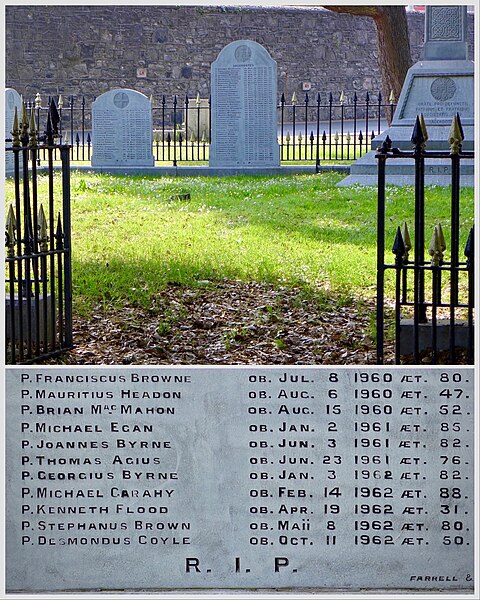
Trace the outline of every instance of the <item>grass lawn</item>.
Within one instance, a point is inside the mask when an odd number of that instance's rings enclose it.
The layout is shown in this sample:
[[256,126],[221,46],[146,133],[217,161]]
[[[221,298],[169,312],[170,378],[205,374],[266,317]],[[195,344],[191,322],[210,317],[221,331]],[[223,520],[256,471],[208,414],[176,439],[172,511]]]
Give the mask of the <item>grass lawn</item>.
[[[335,184],[345,175],[338,173],[277,177],[179,178],[125,177],[73,172],[71,184],[72,196],[72,237],[73,279],[75,310],[87,313],[96,302],[113,305],[126,302],[146,308],[150,306],[156,294],[170,283],[196,287],[224,279],[263,282],[298,288],[320,300],[333,297],[343,305],[354,299],[370,299],[375,296],[376,258],[376,188],[336,188]],[[386,247],[391,248],[397,226],[407,220],[413,240],[413,187],[389,187],[387,194],[387,216]],[[433,225],[441,221],[449,250],[449,189],[433,187],[426,190],[426,241],[428,245]],[[473,221],[473,188],[462,192],[461,250]],[[47,198],[46,177],[39,187],[40,198]],[[13,199],[13,185],[7,181],[7,202]],[[176,198],[176,195],[190,193],[190,200]],[[60,190],[61,178],[56,175],[56,185]]]

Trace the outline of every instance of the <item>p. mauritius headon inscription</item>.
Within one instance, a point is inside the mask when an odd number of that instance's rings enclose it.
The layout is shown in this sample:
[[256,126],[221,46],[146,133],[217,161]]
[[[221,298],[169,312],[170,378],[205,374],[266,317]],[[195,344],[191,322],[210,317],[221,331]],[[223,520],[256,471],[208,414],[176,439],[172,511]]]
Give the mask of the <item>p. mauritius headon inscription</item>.
[[277,70],[276,63],[262,45],[249,40],[239,40],[226,46],[212,65],[211,77],[212,119],[212,138],[209,165],[213,167],[274,167],[280,164],[276,119],[276,93]]
[[371,369],[311,368],[183,368],[76,369],[58,370],[35,368],[6,370],[7,460],[7,589],[11,592],[189,589],[383,589],[465,591],[473,589],[474,546],[473,369]]
[[127,89],[117,89],[104,93],[92,103],[92,139],[93,145],[92,166],[97,167],[120,166],[154,166],[154,161],[152,146],[153,131],[152,126],[152,112],[151,103],[147,97],[139,92]]

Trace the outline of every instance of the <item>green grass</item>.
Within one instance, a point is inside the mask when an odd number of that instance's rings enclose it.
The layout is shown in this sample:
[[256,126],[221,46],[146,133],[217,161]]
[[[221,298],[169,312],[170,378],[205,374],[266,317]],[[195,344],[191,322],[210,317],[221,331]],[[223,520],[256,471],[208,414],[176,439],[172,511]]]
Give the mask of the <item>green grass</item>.
[[[335,184],[345,176],[340,173],[277,177],[181,178],[125,177],[72,172],[71,186],[73,282],[75,309],[88,311],[98,301],[114,305],[128,302],[149,308],[160,290],[170,283],[196,287],[227,278],[300,287],[304,292],[321,298],[335,297],[339,302],[348,303],[353,299],[374,298],[376,290],[376,188],[336,188]],[[413,235],[413,188],[390,187],[387,192],[387,258],[398,226],[406,219]],[[449,245],[449,189],[434,187],[426,190],[427,245],[430,231],[436,223],[441,222]],[[462,192],[462,249],[473,221],[473,188]],[[40,177],[39,196],[45,201],[47,194],[47,177]],[[7,202],[13,199],[13,185],[6,182]],[[192,196],[188,201],[173,198],[176,194],[188,193]],[[56,194],[60,194],[61,178],[55,175]]]

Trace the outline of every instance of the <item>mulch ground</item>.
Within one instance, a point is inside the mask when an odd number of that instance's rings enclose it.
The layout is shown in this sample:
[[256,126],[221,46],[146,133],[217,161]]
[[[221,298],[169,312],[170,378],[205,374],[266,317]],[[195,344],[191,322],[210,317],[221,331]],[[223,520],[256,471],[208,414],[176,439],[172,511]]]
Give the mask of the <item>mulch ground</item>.
[[[47,364],[103,364],[107,365],[148,364],[219,365],[260,364],[310,365],[315,364],[343,365],[354,364],[375,364],[376,352],[374,340],[369,336],[371,319],[375,312],[374,302],[345,306],[334,305],[320,307],[315,300],[306,300],[295,290],[265,284],[236,281],[225,281],[215,285],[205,282],[205,287],[194,289],[171,285],[156,298],[155,305],[148,310],[125,306],[121,309],[98,306],[93,317],[87,318],[75,317],[73,334],[75,347],[59,358],[51,359]],[[392,362],[393,352],[392,343],[387,343],[385,350],[387,364]]]

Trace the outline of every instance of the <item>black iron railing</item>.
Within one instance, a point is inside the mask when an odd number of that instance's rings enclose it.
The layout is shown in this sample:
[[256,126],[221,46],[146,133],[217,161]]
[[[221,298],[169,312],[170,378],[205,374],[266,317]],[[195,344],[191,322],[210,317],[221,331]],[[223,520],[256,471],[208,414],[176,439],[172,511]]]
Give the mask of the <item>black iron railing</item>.
[[[36,124],[35,111],[31,111],[29,119],[24,105],[20,116],[15,112],[11,139],[7,139],[6,154],[6,175],[13,178],[14,200],[7,208],[6,231],[6,290],[5,297],[6,361],[11,364],[32,362],[55,355],[72,346],[72,298],[70,216],[70,146],[55,143],[58,132],[59,116],[53,100],[48,113],[45,135],[39,136]],[[41,200],[39,193],[38,159],[40,154],[44,155],[47,166],[47,187],[42,191],[45,201]],[[61,161],[61,192],[54,182],[54,155]]]
[[[417,117],[411,140],[413,145],[413,151],[402,151],[393,147],[388,136],[376,156],[378,160],[377,282],[377,364],[384,364],[385,308],[385,274],[392,269],[395,276],[395,363],[399,364],[405,360],[418,364],[422,361],[436,364],[441,360],[455,365],[460,360],[473,365],[474,357],[474,230],[472,225],[464,250],[465,261],[460,259],[461,160],[474,159],[474,152],[462,151],[463,132],[458,112],[452,122],[448,141],[450,145],[450,151],[429,151],[425,149],[428,137],[423,117]],[[412,246],[407,223],[398,227],[393,243],[392,252],[395,258],[393,264],[385,263],[385,234],[386,164],[389,159],[414,159],[415,169],[414,181],[415,191],[414,241]],[[432,159],[446,159],[450,160],[451,182],[450,254],[448,261],[445,254],[447,249],[441,223],[435,225],[428,249],[430,260],[425,259],[425,162]],[[473,215],[462,215],[462,220],[473,220]],[[413,319],[405,319],[401,312],[412,315]],[[413,260],[409,254],[413,249]]]
[[[334,161],[355,160],[370,150],[372,142],[391,120],[396,106],[393,96],[385,103],[380,92],[374,100],[368,91],[362,99],[355,93],[349,98],[343,92],[335,96],[331,93],[319,93],[311,97],[306,93],[300,100],[295,93],[289,101],[283,93],[278,102],[277,109],[278,137],[281,161],[285,163],[301,161],[318,165],[320,161]],[[209,145],[211,137],[211,111],[210,98],[180,97],[176,95],[171,98],[163,96],[151,97],[153,121],[153,153],[157,163],[206,162],[209,158]],[[60,142],[70,144],[70,159],[74,162],[90,162],[92,152],[91,119],[91,106],[95,98],[69,96],[65,99],[60,96],[54,99],[58,105]],[[26,102],[27,109],[35,111],[37,124],[47,116],[51,98],[45,107],[42,99],[38,93],[35,99]],[[46,160],[46,153],[42,150],[39,154],[39,160]]]

